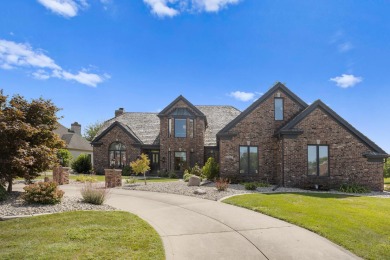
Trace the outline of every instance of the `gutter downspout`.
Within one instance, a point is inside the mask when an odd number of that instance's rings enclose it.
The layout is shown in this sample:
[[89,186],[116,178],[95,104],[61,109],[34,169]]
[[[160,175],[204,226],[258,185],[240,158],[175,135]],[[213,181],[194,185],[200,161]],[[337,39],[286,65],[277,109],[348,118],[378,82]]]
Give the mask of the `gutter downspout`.
[[281,168],[282,172],[282,186],[285,187],[285,179],[284,164],[284,139],[282,136],[282,170]]

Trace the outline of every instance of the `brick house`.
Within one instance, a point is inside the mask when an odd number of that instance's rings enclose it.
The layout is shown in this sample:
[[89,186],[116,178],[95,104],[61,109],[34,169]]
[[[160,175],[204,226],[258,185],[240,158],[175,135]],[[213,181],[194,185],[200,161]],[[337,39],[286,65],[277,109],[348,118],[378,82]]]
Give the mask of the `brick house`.
[[93,142],[95,168],[99,171],[110,166],[121,167],[128,164],[142,152],[148,154],[151,161],[152,172],[161,171],[175,171],[179,174],[196,163],[202,166],[207,158],[212,156],[218,160],[220,165],[220,176],[236,180],[260,180],[283,186],[296,187],[307,187],[316,185],[333,188],[337,188],[343,183],[357,183],[375,190],[383,190],[383,162],[389,155],[348,123],[327,106],[319,100],[310,105],[307,104],[281,83],[277,83],[266,93],[242,112],[231,106],[195,106],[181,95],[159,113],[127,113],[121,108],[115,112],[115,117],[105,122]]

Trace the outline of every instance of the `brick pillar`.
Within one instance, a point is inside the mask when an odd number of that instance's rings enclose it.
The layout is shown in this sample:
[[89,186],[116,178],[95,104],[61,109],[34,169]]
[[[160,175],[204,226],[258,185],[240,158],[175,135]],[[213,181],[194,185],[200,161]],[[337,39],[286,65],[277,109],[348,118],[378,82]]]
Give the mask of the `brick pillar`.
[[59,184],[57,185],[69,184],[69,167],[66,167],[58,166],[53,168],[53,181],[57,183]]
[[122,172],[121,170],[113,169],[105,169],[105,184],[106,188],[111,188],[119,186],[122,186],[121,172]]

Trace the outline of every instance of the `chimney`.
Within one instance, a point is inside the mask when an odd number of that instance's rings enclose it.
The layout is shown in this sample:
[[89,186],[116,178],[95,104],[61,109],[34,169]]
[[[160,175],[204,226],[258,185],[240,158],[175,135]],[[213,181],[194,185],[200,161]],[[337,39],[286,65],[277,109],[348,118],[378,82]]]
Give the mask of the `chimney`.
[[81,125],[77,122],[75,122],[71,124],[71,131],[72,131],[77,134],[81,135]]
[[124,108],[120,108],[117,110],[115,110],[115,117],[117,117],[123,114],[124,112]]

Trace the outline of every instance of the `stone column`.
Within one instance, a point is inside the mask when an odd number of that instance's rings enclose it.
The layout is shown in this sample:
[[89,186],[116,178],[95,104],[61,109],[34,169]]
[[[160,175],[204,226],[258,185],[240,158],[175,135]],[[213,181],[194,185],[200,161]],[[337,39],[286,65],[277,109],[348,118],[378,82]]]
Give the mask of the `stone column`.
[[112,188],[120,186],[122,186],[122,170],[112,169],[105,169],[105,187],[108,188]]

